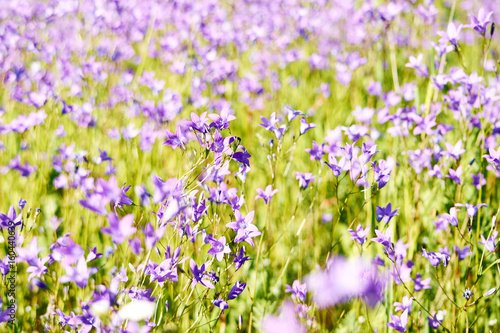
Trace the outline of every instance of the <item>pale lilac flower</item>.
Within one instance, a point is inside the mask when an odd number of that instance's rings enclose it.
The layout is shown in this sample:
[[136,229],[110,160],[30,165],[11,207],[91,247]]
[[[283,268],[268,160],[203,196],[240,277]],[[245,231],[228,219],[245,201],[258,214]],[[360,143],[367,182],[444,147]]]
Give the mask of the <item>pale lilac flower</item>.
[[41,260],[37,257],[34,261],[31,261],[30,267],[27,268],[26,271],[31,274],[28,277],[28,281],[29,281],[36,276],[36,277],[41,278],[44,274],[48,272],[48,268],[44,265],[49,261],[50,257],[48,256],[47,256]]
[[424,257],[428,259],[432,266],[436,267],[440,264],[441,260],[443,260],[443,264],[446,268],[450,256],[446,254],[441,253],[427,252],[424,247],[423,249],[422,247],[423,252],[420,257]]
[[500,148],[498,148],[495,152],[494,148],[490,148],[489,151],[489,156],[488,154],[481,156],[485,158],[496,170],[500,170]]
[[491,289],[486,292],[483,296],[486,297],[493,295],[497,290],[495,287]]
[[84,288],[87,286],[89,277],[94,274],[97,273],[98,269],[97,267],[87,267],[87,262],[83,256],[79,258],[75,267],[71,266],[65,266],[66,274],[60,278],[60,283],[74,282],[80,288]]
[[123,243],[128,237],[134,234],[138,230],[133,226],[134,222],[134,216],[131,214],[129,214],[120,219],[119,220],[118,216],[110,212],[107,217],[111,227],[105,227],[101,229],[101,233],[109,234],[112,238],[114,243],[119,244]]
[[434,329],[435,329],[439,328],[440,324],[443,320],[444,319],[442,314],[443,313],[439,312],[432,317],[429,316],[427,317],[429,326]]
[[450,22],[447,27],[447,31],[446,32],[442,31],[438,31],[437,33],[441,38],[439,43],[448,41],[450,44],[455,45],[457,44],[460,38],[460,32],[463,26],[462,24],[461,24],[457,26],[452,22]]
[[316,176],[313,176],[312,173],[308,173],[296,172],[296,180],[299,180],[299,185],[302,189],[306,189],[309,186],[310,182],[314,182]]
[[295,312],[295,307],[290,301],[286,301],[281,308],[279,317],[271,315],[265,316],[262,325],[262,329],[264,333],[306,333],[307,331],[305,326],[299,321]]
[[423,54],[419,54],[417,58],[413,57],[415,56],[410,56],[409,58],[410,62],[405,65],[406,67],[415,69],[417,71],[417,75],[423,77],[427,77],[429,74],[427,65],[423,64]]
[[431,286],[429,285],[431,281],[431,279],[430,277],[424,280],[422,280],[420,273],[417,273],[416,277],[415,279],[411,279],[415,282],[414,289],[417,292],[423,289],[431,289]]
[[465,25],[466,28],[470,28],[475,30],[480,34],[484,35],[486,32],[487,25],[489,24],[491,16],[492,16],[493,12],[491,11],[486,14],[484,8],[480,8],[479,12],[477,17],[471,14],[468,14],[471,23],[469,25]]
[[390,327],[399,332],[406,332],[408,320],[408,310],[405,310],[400,317],[391,314],[390,316],[391,318],[391,322],[387,323],[386,325]]
[[498,231],[495,230],[490,237],[486,240],[482,234],[481,237],[482,241],[479,241],[478,244],[480,244],[485,245],[486,249],[490,252],[493,253],[495,252],[496,244],[496,238],[498,234]]
[[471,219],[472,218],[476,216],[475,215],[477,214],[479,208],[482,207],[486,207],[488,206],[484,203],[483,203],[476,205],[471,204],[467,203],[463,204],[457,203],[459,204],[455,204],[455,206],[464,207],[466,207],[467,211],[467,213]]
[[473,186],[476,186],[477,190],[480,190],[482,186],[486,185],[487,183],[485,178],[483,174],[482,174],[480,170],[477,175],[473,174],[471,174],[472,180],[473,180],[472,183]]
[[299,280],[295,280],[291,286],[287,284],[286,285],[285,293],[292,293],[292,297],[297,298],[302,302],[306,302],[307,286],[305,283],[301,284]]
[[348,260],[339,256],[329,260],[326,269],[314,272],[307,276],[305,280],[308,288],[312,293],[314,301],[320,309],[327,308],[336,304],[345,302],[355,297],[362,297],[372,307],[383,298],[383,292],[385,288],[386,278],[378,272],[378,268],[374,265],[361,259]]
[[210,241],[212,248],[208,250],[208,254],[213,256],[216,257],[219,262],[223,260],[224,254],[228,254],[231,252],[228,245],[226,243],[225,236],[221,236],[218,240],[211,238]]
[[295,118],[299,116],[303,118],[308,117],[301,111],[295,110],[290,107],[286,105],[284,105],[285,110],[288,111],[288,121],[290,122],[295,119]]
[[455,170],[454,170],[450,168],[449,170],[449,174],[444,177],[446,177],[451,179],[457,184],[461,184],[462,168],[462,166],[460,166]]
[[466,150],[462,148],[462,140],[459,140],[454,146],[447,142],[445,143],[446,147],[446,151],[442,151],[441,154],[445,156],[449,156],[456,160],[458,160],[459,156],[465,152],[466,152]]
[[463,260],[470,255],[471,255],[471,252],[469,252],[470,246],[468,245],[461,249],[457,246],[454,246],[455,251],[456,250],[459,261]]
[[346,230],[351,233],[351,239],[357,241],[361,246],[365,241],[366,237],[369,235],[370,231],[370,225],[368,225],[364,230],[360,223],[356,230],[350,229]]
[[324,154],[325,156],[324,147],[324,143],[320,145],[317,144],[316,141],[313,140],[313,148],[308,148],[304,150],[310,154],[310,160],[321,160],[323,156]]
[[54,131],[55,136],[60,137],[66,137],[67,134],[65,130],[63,125],[60,125],[55,131],[55,133]]
[[395,307],[395,311],[400,311],[400,310],[404,311],[408,311],[408,313],[411,313],[411,307],[414,297],[407,298],[409,297],[405,295],[403,298],[401,304],[400,302],[396,302],[393,304]]
[[300,127],[300,133],[301,135],[306,133],[309,130],[316,127],[316,124],[314,123],[307,123],[306,119],[305,118],[301,118],[300,121],[301,122]]
[[266,204],[270,202],[271,198],[280,190],[278,189],[274,189],[273,191],[273,185],[268,185],[265,190],[265,191],[259,188],[257,190],[258,195],[255,198],[256,201],[258,198],[262,198],[265,202]]
[[389,226],[386,231],[385,234],[377,229],[375,229],[375,232],[377,236],[376,238],[372,238],[371,240],[378,243],[382,244],[386,249],[391,248],[392,246],[391,238],[392,234],[391,226]]

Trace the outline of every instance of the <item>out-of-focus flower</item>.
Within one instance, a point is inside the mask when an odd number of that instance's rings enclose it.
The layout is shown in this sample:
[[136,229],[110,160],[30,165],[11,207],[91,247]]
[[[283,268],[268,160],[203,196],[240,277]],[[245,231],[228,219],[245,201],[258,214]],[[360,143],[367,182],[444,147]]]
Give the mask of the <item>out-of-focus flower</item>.
[[295,306],[288,300],[281,308],[279,317],[271,315],[265,317],[262,323],[262,328],[263,332],[268,333],[280,333],[284,332],[291,333],[306,333],[307,331],[304,325],[299,321],[295,312]]
[[383,298],[383,292],[385,288],[386,278],[378,272],[377,266],[365,261],[361,258],[350,261],[342,257],[338,256],[329,261],[325,270],[316,271],[305,277],[306,284],[313,294],[313,301],[317,304],[319,308],[326,308],[336,304],[345,302],[353,298],[358,297],[363,298],[372,307]]

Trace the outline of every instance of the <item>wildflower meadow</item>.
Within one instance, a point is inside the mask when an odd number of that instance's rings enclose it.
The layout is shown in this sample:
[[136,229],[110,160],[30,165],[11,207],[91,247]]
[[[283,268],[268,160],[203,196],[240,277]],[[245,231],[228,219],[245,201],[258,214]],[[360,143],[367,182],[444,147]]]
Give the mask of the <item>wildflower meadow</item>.
[[0,332],[253,332],[276,333],[335,332],[500,332],[500,253],[498,245],[500,201],[500,111],[499,36],[500,0],[0,0],[0,271],[1,275]]

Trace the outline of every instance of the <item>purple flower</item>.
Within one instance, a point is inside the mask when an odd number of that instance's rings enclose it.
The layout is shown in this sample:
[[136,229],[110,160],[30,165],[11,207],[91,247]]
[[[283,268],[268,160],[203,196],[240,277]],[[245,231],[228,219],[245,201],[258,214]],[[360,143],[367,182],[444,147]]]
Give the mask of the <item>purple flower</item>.
[[407,298],[409,297],[405,295],[403,298],[401,304],[400,302],[396,302],[393,304],[395,307],[395,311],[399,311],[400,310],[404,311],[408,311],[408,313],[411,313],[411,307],[414,297]]
[[235,266],[236,270],[240,269],[241,267],[246,261],[252,260],[254,260],[245,255],[245,248],[243,245],[240,249],[239,253],[238,255],[234,254],[230,254],[230,255],[235,257],[233,261],[234,264],[235,262]]
[[439,216],[440,221],[441,219],[452,225],[456,227],[458,224],[457,212],[460,211],[460,210],[455,207],[451,207],[453,208],[450,208],[450,213],[444,213],[440,215]]
[[174,150],[178,147],[184,148],[187,138],[183,135],[181,127],[180,126],[176,128],[176,130],[175,134],[174,134],[168,130],[166,130],[166,135],[167,139],[164,143],[164,145],[172,146],[173,150]]
[[405,65],[405,67],[412,68],[416,70],[417,71],[417,75],[423,77],[427,77],[429,74],[427,65],[426,65],[422,63],[423,59],[423,54],[419,54],[417,58],[413,57],[415,56],[410,56],[409,58],[410,62]]
[[280,310],[280,315],[279,317],[271,315],[265,317],[262,323],[262,329],[264,333],[280,333],[284,332],[291,333],[306,333],[307,331],[303,325],[298,319],[295,311],[295,307],[290,301],[286,301]]
[[360,223],[355,231],[352,229],[348,229],[347,231],[351,233],[351,239],[357,241],[361,246],[365,241],[366,237],[369,235],[370,231],[370,225],[367,226],[364,230]]
[[212,248],[208,250],[208,254],[213,256],[216,257],[219,262],[221,262],[224,256],[224,254],[229,253],[231,252],[228,245],[226,245],[225,235],[216,240],[213,238],[210,239],[210,243],[212,247]]
[[297,298],[301,301],[304,302],[306,301],[307,287],[306,283],[302,284],[301,284],[299,280],[295,280],[291,286],[287,284],[286,283],[286,287],[285,292],[288,293],[288,292],[292,293],[292,297]]
[[206,274],[204,273],[205,271],[205,265],[207,264],[202,264],[199,268],[196,263],[193,259],[191,259],[190,264],[190,268],[193,275],[193,279],[191,284],[191,288],[195,287],[197,283],[199,283],[206,287],[206,288],[213,289],[215,288],[213,284],[209,280],[205,278]]
[[111,227],[100,228],[102,233],[108,234],[112,237],[114,244],[120,244],[124,242],[128,237],[134,234],[138,230],[133,226],[134,222],[134,216],[131,214],[129,214],[120,219],[119,220],[118,216],[110,212],[107,217]]
[[220,115],[216,114],[209,114],[208,117],[214,122],[209,126],[214,127],[218,128],[217,129],[221,130],[229,128],[229,122],[236,119],[236,117],[232,115],[229,114],[229,108],[225,108],[221,111]]
[[246,283],[241,283],[243,282],[239,281],[235,283],[228,294],[227,299],[230,300],[234,299],[241,294],[244,290],[246,286]]
[[443,320],[444,319],[441,313],[437,313],[432,317],[429,316],[427,317],[429,326],[434,329],[437,329],[440,325],[440,324]]
[[308,173],[296,172],[296,180],[299,180],[299,185],[302,189],[306,189],[311,181],[314,182],[314,178],[317,176],[313,176],[312,173]]
[[257,227],[253,224],[252,223],[254,217],[255,211],[252,211],[248,213],[245,217],[237,210],[233,213],[235,213],[235,217],[236,221],[226,224],[226,228],[227,227],[237,232],[241,229],[254,231],[258,231]]
[[286,105],[284,105],[285,110],[289,111],[288,112],[288,121],[290,122],[295,119],[295,118],[299,116],[303,118],[308,117],[301,111],[295,110],[290,107]]
[[278,123],[278,119],[276,118],[276,114],[277,113],[273,112],[268,119],[266,117],[262,116],[260,118],[262,122],[262,123],[258,125],[264,128],[269,131],[275,131],[276,129],[276,124]]
[[339,165],[339,163],[334,155],[330,153],[328,156],[328,158],[329,162],[325,162],[325,163],[332,171],[335,177],[337,177],[341,174],[342,170],[342,165]]
[[208,123],[207,112],[203,112],[200,116],[192,112],[191,114],[191,118],[190,127],[197,131],[201,133],[205,133],[207,132],[209,127]]
[[313,295],[313,299],[320,309],[327,308],[336,304],[345,302],[355,297],[361,297],[365,299],[368,304],[373,307],[379,301],[383,298],[383,292],[385,288],[386,279],[384,275],[379,274],[377,266],[365,261],[361,258],[349,261],[343,257],[339,256],[329,260],[326,269],[314,272],[307,276],[305,279],[308,289],[310,289]]
[[368,163],[371,159],[376,153],[380,152],[381,151],[377,150],[376,151],[377,145],[367,146],[363,141],[362,148],[362,153],[359,158],[360,162],[363,164]]
[[386,207],[383,207],[377,206],[376,211],[376,218],[378,222],[379,222],[383,220],[387,225],[391,219],[395,216],[396,216],[400,215],[396,212],[398,212],[400,208],[398,208],[393,211],[392,212],[392,207],[390,202]]
[[324,143],[318,146],[318,144],[313,139],[313,146],[312,150],[310,147],[304,150],[310,154],[310,159],[313,160],[321,160],[323,155],[325,155],[324,148]]
[[462,140],[459,140],[454,146],[447,142],[445,143],[446,147],[446,151],[442,151],[441,154],[444,156],[449,156],[456,160],[458,160],[459,156],[465,152],[466,152],[466,150],[462,148]]
[[99,258],[102,257],[102,253],[97,253],[97,247],[92,248],[88,247],[89,248],[89,252],[86,259],[87,262],[90,262]]
[[39,262],[38,255],[43,249],[42,247],[38,247],[38,239],[35,235],[35,237],[33,237],[28,248],[26,249],[21,247],[17,247],[16,250],[18,256],[17,261],[20,262],[26,262],[30,265],[35,265],[35,264],[38,260]]
[[21,164],[20,157],[18,154],[16,157],[9,162],[8,167],[12,170],[16,170],[20,173],[22,177],[27,177],[36,171],[39,168],[36,166],[32,166],[27,162],[26,161],[24,165]]
[[27,203],[27,201],[21,198],[19,201],[18,206],[20,210],[24,210],[23,209]]
[[500,170],[500,146],[495,152],[494,148],[489,148],[489,156],[488,154],[481,156],[487,159],[486,160],[497,170]]
[[383,188],[388,182],[390,178],[390,175],[392,171],[392,168],[386,160],[380,159],[375,163],[376,162],[371,162],[375,174],[374,177],[374,181],[379,183],[378,184],[379,189]]
[[441,172],[441,166],[439,164],[435,164],[433,167],[433,169],[428,171],[428,175],[431,177],[434,177],[442,180],[443,176]]
[[440,263],[443,258],[443,263],[446,268],[447,264],[447,263],[449,259],[449,255],[446,255],[441,253],[427,252],[424,247],[423,249],[422,247],[423,252],[420,257],[424,257],[428,259],[432,266],[437,267]]
[[380,96],[382,93],[382,86],[380,82],[375,81],[371,81],[368,86],[367,89],[368,93],[373,96]]
[[459,260],[459,261],[463,260],[471,254],[471,252],[469,252],[470,247],[468,245],[463,248],[464,249],[460,249],[460,247],[456,246],[454,246],[455,251],[456,250]]
[[74,282],[80,288],[84,288],[87,286],[89,277],[94,274],[97,273],[98,269],[97,267],[92,267],[88,268],[87,263],[84,257],[82,255],[77,262],[76,267],[70,266],[65,267],[66,271],[66,275],[62,276],[60,279],[60,283]]
[[466,28],[470,28],[476,30],[479,34],[484,35],[486,32],[487,25],[489,24],[491,16],[492,16],[493,12],[491,10],[490,12],[486,14],[483,8],[480,8],[480,9],[476,18],[473,14],[468,14],[471,23],[469,25],[465,25]]
[[99,149],[98,149],[100,153],[99,157],[98,157],[93,160],[95,164],[99,165],[104,162],[107,161],[111,161],[114,159],[110,157],[109,158],[107,151]]
[[98,214],[103,216],[107,214],[107,211],[105,206],[106,202],[105,197],[104,199],[102,195],[95,193],[87,193],[87,199],[80,200],[79,202],[83,207],[88,209]]
[[441,37],[440,42],[440,43],[444,42],[448,42],[453,45],[457,45],[458,42],[460,38],[459,35],[463,25],[461,24],[457,26],[452,22],[450,22],[447,27],[447,31],[446,32],[442,31],[438,31],[437,34]]
[[416,277],[415,279],[411,279],[415,282],[414,289],[417,292],[423,289],[428,289],[432,288],[429,285],[431,281],[431,279],[430,277],[424,280],[422,280],[420,273],[417,273]]
[[393,272],[391,272],[391,274],[394,279],[396,284],[398,285],[404,282],[407,282],[412,280],[412,278],[410,277],[414,263],[410,260],[403,264],[401,259],[398,259],[393,266]]
[[473,180],[472,185],[475,186],[476,186],[477,190],[480,190],[482,186],[486,185],[487,183],[485,178],[483,174],[479,171],[477,175],[473,174],[471,174],[472,180]]
[[391,237],[392,233],[391,226],[389,226],[386,231],[385,234],[380,231],[377,229],[375,229],[375,232],[377,236],[376,238],[372,238],[371,240],[378,243],[382,244],[386,249],[388,249],[392,247]]
[[245,241],[253,247],[255,245],[252,239],[254,237],[258,236],[262,234],[260,231],[253,231],[249,229],[239,229],[237,234],[234,240],[234,242],[241,242]]
[[148,206],[150,202],[150,199],[152,196],[146,189],[144,184],[141,185],[143,186],[135,186],[135,191],[136,195],[140,198],[142,207],[143,206]]
[[451,179],[457,184],[461,184],[462,168],[462,166],[460,166],[455,170],[454,170],[450,168],[449,171],[449,175],[444,176]]
[[467,203],[463,204],[460,203],[456,204],[455,205],[455,206],[464,207],[466,207],[467,211],[467,213],[471,219],[472,218],[475,217],[479,208],[482,207],[486,207],[488,206],[484,203],[483,203],[476,205],[471,204]]
[[28,281],[31,281],[32,278],[36,276],[36,277],[41,278],[44,274],[48,272],[47,266],[46,268],[45,265],[49,260],[50,258],[51,257],[47,256],[41,260],[37,257],[34,261],[31,261],[31,266],[25,270],[31,274],[28,277]]
[[399,332],[406,332],[408,320],[408,310],[405,310],[400,317],[391,314],[390,316],[391,318],[391,322],[387,323],[387,327],[388,326]]
[[165,227],[160,227],[156,230],[150,222],[148,222],[145,227],[145,228],[141,227],[142,230],[145,236],[145,244],[147,249],[152,249],[160,238],[164,236]]
[[278,189],[274,189],[273,191],[273,185],[268,185],[265,190],[265,191],[259,188],[256,190],[258,194],[255,198],[256,201],[258,198],[262,198],[265,202],[266,204],[270,202],[271,198],[280,190]]
[[14,318],[18,308],[17,304],[14,303],[12,309],[11,307],[7,307],[5,310],[0,313],[0,323],[8,322],[13,319],[12,318],[11,315],[13,315],[13,313],[10,311],[14,309]]
[[485,245],[486,249],[490,252],[493,253],[495,252],[496,244],[496,238],[498,235],[498,231],[495,230],[490,237],[486,240],[482,234],[481,237],[482,241],[479,241],[478,244],[480,244]]
[[316,124],[314,123],[307,123],[306,119],[305,118],[301,118],[300,121],[301,122],[300,127],[300,134],[302,135],[306,133],[309,130],[316,127]]

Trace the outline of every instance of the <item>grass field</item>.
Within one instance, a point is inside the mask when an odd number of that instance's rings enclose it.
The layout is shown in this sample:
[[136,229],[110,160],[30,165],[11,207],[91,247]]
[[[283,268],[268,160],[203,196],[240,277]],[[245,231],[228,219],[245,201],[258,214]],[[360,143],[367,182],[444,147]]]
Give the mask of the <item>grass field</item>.
[[2,229],[0,271],[3,279],[0,318],[2,332],[390,332],[495,332],[500,330],[498,226],[500,161],[500,91],[498,31],[494,30],[500,7],[496,0],[406,1],[283,0],[277,1],[64,0],[56,1],[14,0],[0,3],[0,225]]

